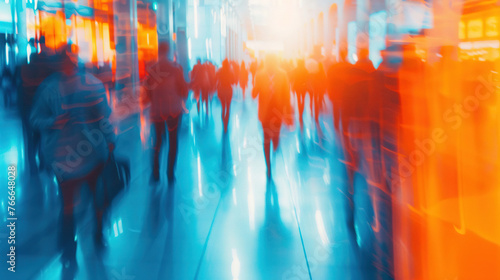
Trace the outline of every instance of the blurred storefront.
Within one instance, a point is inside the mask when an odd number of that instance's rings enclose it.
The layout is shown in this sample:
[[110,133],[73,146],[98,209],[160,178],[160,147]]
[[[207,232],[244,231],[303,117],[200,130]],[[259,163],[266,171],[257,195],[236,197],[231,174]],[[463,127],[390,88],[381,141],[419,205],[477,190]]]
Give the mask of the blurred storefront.
[[475,4],[471,2],[464,6],[464,12],[459,23],[459,58],[462,60],[466,60],[470,59],[475,60],[479,60],[494,61],[500,59],[500,34],[499,30],[500,12],[500,7],[495,5],[486,5],[476,2]]
[[[376,67],[381,62],[380,51],[384,50],[387,46],[394,43],[399,44],[409,36],[417,37],[433,26],[433,20],[432,3],[428,1],[375,0],[348,0],[344,1],[321,1],[311,13],[312,18],[305,19],[302,37],[306,39],[304,43],[302,55],[313,53],[315,48],[321,49],[321,53],[325,56],[335,60],[338,55],[339,49],[346,49],[348,53],[348,60],[353,64],[357,59],[357,54],[360,49],[367,48],[370,52],[370,58]],[[325,38],[320,40],[314,38]],[[314,35],[310,33],[318,33]]]

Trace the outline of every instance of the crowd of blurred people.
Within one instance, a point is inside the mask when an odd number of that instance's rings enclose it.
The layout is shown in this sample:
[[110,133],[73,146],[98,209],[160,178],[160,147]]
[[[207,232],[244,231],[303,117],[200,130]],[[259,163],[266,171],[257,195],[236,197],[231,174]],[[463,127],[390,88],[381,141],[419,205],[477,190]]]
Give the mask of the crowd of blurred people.
[[[146,106],[155,131],[153,149],[152,178],[155,183],[160,181],[160,158],[162,145],[168,146],[167,178],[170,185],[175,181],[175,168],[179,146],[178,139],[182,116],[188,109],[186,104],[191,92],[199,114],[209,116],[213,99],[216,92],[222,108],[221,120],[226,134],[229,129],[231,105],[235,89],[240,88],[244,101],[247,88],[251,88],[251,96],[258,102],[258,119],[262,124],[264,154],[268,177],[272,177],[271,158],[271,142],[274,152],[278,149],[282,125],[292,126],[297,117],[302,131],[304,125],[307,100],[312,121],[321,128],[320,117],[332,119],[333,127],[342,156],[339,160],[346,166],[349,190],[347,195],[352,203],[355,190],[355,174],[362,174],[370,185],[389,194],[392,188],[401,184],[399,151],[413,149],[413,141],[401,141],[400,136],[415,140],[425,136],[417,125],[427,126],[433,107],[420,91],[431,88],[436,89],[434,101],[451,106],[467,94],[471,94],[493,67],[490,62],[476,61],[458,62],[447,48],[443,48],[440,58],[435,64],[426,63],[416,56],[413,46],[389,47],[381,53],[383,61],[376,69],[369,58],[368,50],[360,50],[356,64],[348,62],[347,51],[341,49],[337,60],[315,59],[280,60],[278,55],[269,54],[263,60],[237,61],[225,59],[219,69],[213,62],[197,60],[187,80],[180,65],[168,59],[169,48],[167,43],[159,43],[158,62],[149,67],[142,84],[141,104]],[[103,249],[102,224],[106,209],[98,205],[97,189],[98,181],[115,148],[115,127],[109,120],[112,113],[109,92],[118,88],[119,81],[112,83],[107,71],[86,69],[79,64],[77,52],[72,45],[56,51],[46,48],[42,38],[40,42],[40,52],[31,55],[29,64],[22,64],[12,72],[6,69],[2,72],[1,85],[5,108],[18,108],[22,120],[28,166],[32,174],[45,170],[55,174],[61,189],[63,202],[61,247],[63,251],[64,271],[70,280],[76,272],[76,242],[73,238],[75,230],[74,211],[81,186],[87,185],[92,193],[96,226],[96,246]],[[355,236],[354,211],[348,210],[348,230]],[[461,94],[453,97],[448,94],[455,91]],[[162,142],[168,133],[168,145]]]

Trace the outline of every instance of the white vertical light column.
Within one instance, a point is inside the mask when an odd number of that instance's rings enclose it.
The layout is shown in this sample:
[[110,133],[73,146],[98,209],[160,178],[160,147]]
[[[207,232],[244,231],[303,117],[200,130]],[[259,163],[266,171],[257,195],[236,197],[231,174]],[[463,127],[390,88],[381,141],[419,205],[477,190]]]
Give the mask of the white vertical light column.
[[158,0],[157,5],[156,17],[157,23],[158,43],[163,42],[170,43],[171,29],[170,21],[171,1],[169,0]]
[[187,1],[183,0],[175,0],[175,17],[174,15],[176,37],[175,48],[176,53],[177,57],[177,62],[183,67],[184,73],[185,78],[188,78],[188,74],[190,66],[189,63],[188,45],[187,38]]
[[17,17],[17,33],[16,40],[18,49],[17,58],[18,62],[26,62],[27,50],[27,36],[26,13],[26,0],[15,0]]
[[369,0],[356,0],[356,16],[357,28],[356,47],[358,51],[361,49],[369,49],[369,33],[370,5]]

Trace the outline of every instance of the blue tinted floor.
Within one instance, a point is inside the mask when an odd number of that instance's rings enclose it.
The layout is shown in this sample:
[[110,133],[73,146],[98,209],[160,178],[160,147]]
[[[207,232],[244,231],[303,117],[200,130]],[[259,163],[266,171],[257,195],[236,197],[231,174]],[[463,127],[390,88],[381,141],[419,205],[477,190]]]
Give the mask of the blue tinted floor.
[[[339,157],[341,151],[332,128],[331,113],[322,115],[319,128],[306,116],[303,132],[296,125],[293,129],[284,128],[279,150],[273,155],[273,180],[267,181],[260,124],[257,119],[257,103],[249,98],[242,102],[241,93],[236,92],[231,111],[230,130],[225,137],[222,131],[220,103],[214,98],[209,117],[198,115],[195,104],[190,105],[190,113],[184,116],[180,135],[175,187],[169,189],[166,185],[166,167],[159,184],[150,184],[151,142],[141,143],[137,116],[131,116],[120,123],[116,153],[118,157],[128,157],[131,162],[131,182],[127,189],[115,202],[104,230],[108,246],[102,262],[98,261],[90,238],[93,227],[87,204],[83,203],[77,213],[78,267],[77,279],[147,280],[154,279],[285,279],[391,279],[391,274],[384,264],[391,261],[377,245],[390,241],[383,231],[373,232],[374,216],[367,185],[361,177],[356,180],[355,205],[357,238],[348,234],[346,223],[349,202],[346,197],[346,170]],[[20,118],[12,112],[3,110],[0,121],[7,136],[1,138],[0,170],[6,170],[8,164],[17,164],[20,173],[17,180],[17,245],[16,274],[1,270],[0,279],[60,279],[61,270],[60,257],[57,247],[58,214],[60,210],[59,194],[53,179],[45,173],[30,175],[24,164],[23,138]],[[6,223],[7,188],[0,197],[2,219]],[[2,225],[0,250],[5,258],[7,230]],[[6,182],[6,172],[0,172],[0,182]],[[166,166],[166,150],[163,150],[162,166]]]

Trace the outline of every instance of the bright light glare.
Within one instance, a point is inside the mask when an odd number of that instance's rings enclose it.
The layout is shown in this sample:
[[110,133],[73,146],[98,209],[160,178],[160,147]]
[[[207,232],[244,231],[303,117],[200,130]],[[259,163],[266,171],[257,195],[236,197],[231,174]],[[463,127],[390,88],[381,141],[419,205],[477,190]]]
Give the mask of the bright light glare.
[[277,7],[273,7],[269,12],[269,23],[268,21],[269,32],[271,32],[274,38],[278,38],[282,40],[286,40],[292,35],[296,35],[296,32],[299,28],[298,24],[301,20],[297,20],[300,16],[299,10],[297,5],[281,2]]

